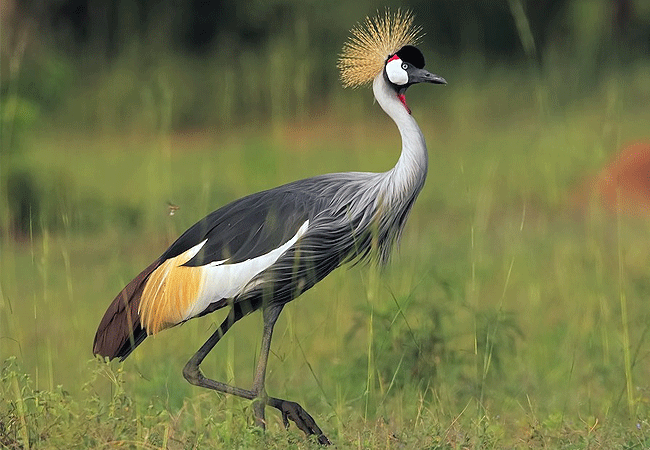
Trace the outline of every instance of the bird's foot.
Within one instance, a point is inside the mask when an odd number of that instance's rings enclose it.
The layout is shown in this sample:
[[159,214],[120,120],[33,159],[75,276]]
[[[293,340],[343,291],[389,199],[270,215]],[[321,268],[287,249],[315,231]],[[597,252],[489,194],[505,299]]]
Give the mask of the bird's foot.
[[323,433],[314,420],[298,403],[294,402],[277,399],[269,399],[269,405],[270,405],[280,410],[285,428],[289,429],[289,420],[293,421],[299,429],[303,431],[307,435],[315,435],[318,441],[322,445],[331,445],[332,443]]

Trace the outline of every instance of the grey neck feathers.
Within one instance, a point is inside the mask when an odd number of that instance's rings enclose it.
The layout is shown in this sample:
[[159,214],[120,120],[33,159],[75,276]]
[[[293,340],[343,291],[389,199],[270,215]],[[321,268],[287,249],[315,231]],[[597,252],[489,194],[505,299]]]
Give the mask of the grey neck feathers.
[[402,150],[397,164],[387,173],[385,178],[384,193],[390,201],[397,201],[414,200],[422,188],[426,177],[428,164],[428,153],[423,135],[416,121],[397,97],[395,90],[385,80],[383,73],[380,73],[373,82],[373,92],[378,103],[397,125],[402,138]]
[[349,172],[317,177],[316,188],[321,198],[329,199],[322,222],[317,214],[302,244],[301,255],[306,260],[321,261],[323,254],[332,256],[322,261],[334,261],[336,265],[353,260],[374,260],[384,263],[388,261],[394,244],[398,241],[411,208],[425,181],[428,161],[426,145],[422,134],[416,122],[398,98],[394,90],[380,74],[373,82],[374,95],[381,107],[396,123],[402,137],[402,152],[396,165],[389,171],[382,173]]

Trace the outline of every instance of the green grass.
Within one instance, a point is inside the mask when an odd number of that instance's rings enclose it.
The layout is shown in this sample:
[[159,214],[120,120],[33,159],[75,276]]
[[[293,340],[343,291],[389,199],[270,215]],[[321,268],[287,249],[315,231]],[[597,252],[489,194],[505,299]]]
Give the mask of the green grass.
[[[555,104],[556,92],[549,86],[493,73],[493,81],[474,85],[469,80],[438,89],[414,88],[409,102],[427,137],[431,162],[429,176],[391,265],[381,270],[364,266],[340,269],[286,308],[276,327],[267,381],[268,394],[301,402],[339,448],[645,448],[650,446],[649,244],[647,220],[611,216],[599,209],[577,211],[571,191],[594,172],[624,143],[647,138],[649,118],[642,88],[630,93],[636,76],[615,78],[569,108]],[[221,311],[148,339],[123,364],[92,361],[91,346],[96,326],[113,296],[189,225],[216,207],[245,194],[323,172],[355,170],[387,170],[396,160],[400,137],[365,91],[348,94],[356,106],[311,122],[196,133],[98,134],[61,130],[39,133],[11,163],[32,173],[42,189],[43,212],[28,235],[13,240],[5,231],[0,252],[0,361],[4,361],[0,386],[0,445],[11,448],[317,448],[294,428],[286,434],[277,413],[268,409],[269,431],[264,435],[252,426],[250,403],[191,387],[181,376],[182,367],[226,313]],[[261,333],[261,317],[257,313],[237,323],[202,365],[207,376],[249,387]],[[181,208],[171,217],[168,201]]]

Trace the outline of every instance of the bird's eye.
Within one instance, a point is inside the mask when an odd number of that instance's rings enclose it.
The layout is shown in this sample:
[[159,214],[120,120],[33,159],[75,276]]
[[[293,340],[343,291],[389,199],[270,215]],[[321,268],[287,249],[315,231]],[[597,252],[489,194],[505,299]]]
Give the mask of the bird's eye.
[[403,70],[407,70],[408,68],[408,67],[407,63],[402,63],[401,67]]

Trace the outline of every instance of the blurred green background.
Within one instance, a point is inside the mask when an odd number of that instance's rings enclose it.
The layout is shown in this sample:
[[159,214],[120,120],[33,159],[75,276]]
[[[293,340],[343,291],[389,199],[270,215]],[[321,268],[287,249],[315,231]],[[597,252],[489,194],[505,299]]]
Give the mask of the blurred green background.
[[[183,366],[223,317],[220,311],[149,339],[123,364],[94,362],[90,349],[97,324],[114,295],[191,224],[221,205],[249,193],[325,172],[387,170],[396,162],[400,146],[398,131],[373,101],[370,89],[343,90],[335,62],[351,26],[386,7],[410,9],[426,34],[421,45],[429,70],[446,78],[448,86],[413,86],[408,103],[425,134],[430,154],[429,179],[414,208],[399,249],[387,268],[357,267],[337,271],[285,309],[274,336],[267,386],[268,394],[299,401],[340,448],[650,448],[650,305],[650,215],[613,214],[593,187],[602,168],[627,144],[650,140],[650,3],[644,0],[546,0],[370,2],[270,1],[236,2],[5,0],[0,5],[0,342],[0,446],[11,448],[306,448],[313,445],[293,429],[287,438],[275,412],[268,411],[269,431],[264,438],[253,428],[248,403],[190,387],[180,375]],[[250,386],[262,321],[257,313],[236,325],[203,364],[206,375],[245,387]]]

